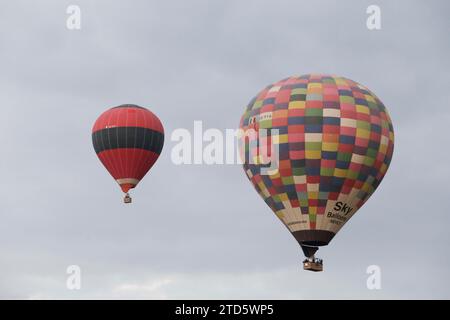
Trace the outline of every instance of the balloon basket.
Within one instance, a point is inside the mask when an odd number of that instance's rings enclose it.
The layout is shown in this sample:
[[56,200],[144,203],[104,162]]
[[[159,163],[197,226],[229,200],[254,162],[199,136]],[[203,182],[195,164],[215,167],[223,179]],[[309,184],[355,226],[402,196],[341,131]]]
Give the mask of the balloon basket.
[[323,270],[323,262],[321,259],[315,258],[303,260],[303,269],[306,270],[314,272],[322,272]]
[[132,203],[132,198],[130,197],[128,193],[127,193],[124,198],[124,203],[127,204]]

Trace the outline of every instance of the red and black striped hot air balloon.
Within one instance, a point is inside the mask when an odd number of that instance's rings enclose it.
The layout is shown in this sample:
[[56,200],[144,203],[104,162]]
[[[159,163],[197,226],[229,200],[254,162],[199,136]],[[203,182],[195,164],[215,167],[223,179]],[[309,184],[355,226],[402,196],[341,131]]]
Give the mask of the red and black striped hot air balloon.
[[130,189],[134,188],[154,164],[161,153],[164,141],[164,130],[159,118],[147,109],[136,105],[129,104],[125,104],[110,109],[104,112],[96,121],[93,127],[92,134],[93,145],[96,153],[100,160],[109,172],[118,183],[125,194],[125,203],[130,203],[131,199],[128,193]]

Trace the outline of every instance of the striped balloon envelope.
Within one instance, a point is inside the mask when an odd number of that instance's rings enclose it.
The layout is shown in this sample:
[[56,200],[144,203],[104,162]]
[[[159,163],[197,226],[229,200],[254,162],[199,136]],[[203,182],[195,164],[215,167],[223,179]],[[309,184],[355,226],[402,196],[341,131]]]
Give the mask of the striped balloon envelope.
[[110,109],[101,114],[94,124],[92,131],[92,139],[94,148],[97,155],[102,163],[120,186],[123,192],[126,193],[125,202],[130,204],[131,200],[128,194],[129,190],[135,187],[146,174],[154,164],[160,155],[164,141],[164,130],[160,120],[152,112],[145,108],[136,105],[128,104],[124,104]]
[[[240,121],[241,134],[240,143],[240,151],[245,172],[259,194],[298,241],[308,259],[303,262],[317,262],[314,255],[319,246],[327,245],[343,226],[369,198],[381,182],[389,166],[393,154],[394,140],[393,126],[385,106],[369,89],[351,80],[341,77],[316,74],[310,74],[284,79],[265,88],[250,101]],[[269,156],[271,169],[267,170]]]

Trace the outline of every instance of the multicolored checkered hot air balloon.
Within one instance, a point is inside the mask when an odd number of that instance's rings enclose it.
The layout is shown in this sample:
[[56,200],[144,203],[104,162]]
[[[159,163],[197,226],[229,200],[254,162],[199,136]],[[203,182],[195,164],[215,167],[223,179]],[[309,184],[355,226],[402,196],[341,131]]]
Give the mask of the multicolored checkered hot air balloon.
[[304,270],[322,271],[322,261],[313,256],[320,246],[327,245],[343,226],[369,198],[381,182],[389,166],[392,157],[394,144],[394,135],[392,123],[384,105],[369,89],[351,80],[341,77],[316,74],[310,74],[285,79],[268,86],[250,101],[240,122],[241,133],[240,150],[245,172],[259,194],[298,241],[308,259],[304,260]]
[[92,138],[94,149],[100,160],[120,186],[122,190],[126,195],[124,199],[125,203],[130,203],[131,199],[128,193],[130,189],[135,187],[146,174],[156,161],[160,154],[164,143],[164,130],[160,121],[157,116],[147,109],[136,105],[128,104],[124,104],[110,109],[103,113],[96,121],[92,130]]

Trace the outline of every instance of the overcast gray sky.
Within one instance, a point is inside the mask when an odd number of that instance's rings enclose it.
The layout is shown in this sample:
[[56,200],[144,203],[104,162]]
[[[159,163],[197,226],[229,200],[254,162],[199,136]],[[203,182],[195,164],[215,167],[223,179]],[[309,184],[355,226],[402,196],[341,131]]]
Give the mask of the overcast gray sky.
[[[310,298],[347,298],[368,299],[391,298],[450,298],[449,251],[449,177],[448,125],[450,121],[449,30],[450,1],[264,1],[260,0],[210,1],[16,1],[0,0],[0,92],[1,96],[0,139],[1,152],[0,163],[0,298]],[[193,120],[202,120],[205,128],[236,128],[247,103],[261,88],[284,77],[312,72],[342,75],[367,86],[378,95],[390,111],[396,134],[394,157],[386,177],[374,195],[319,255],[325,262],[325,273],[303,272],[300,247],[250,185],[240,165],[172,165],[170,132],[181,127],[193,130]],[[166,129],[166,142],[162,155],[150,173],[133,192],[134,204],[124,206],[120,189],[99,162],[91,146],[91,126],[104,109],[124,103],[133,103],[148,107],[159,116]],[[373,3],[381,6],[382,30],[370,31],[366,28],[366,8]],[[66,7],[72,3],[81,6],[81,30],[70,31],[66,27]],[[382,290],[366,289],[366,267],[375,264],[381,267]],[[66,289],[67,265],[82,267],[82,290]]]

